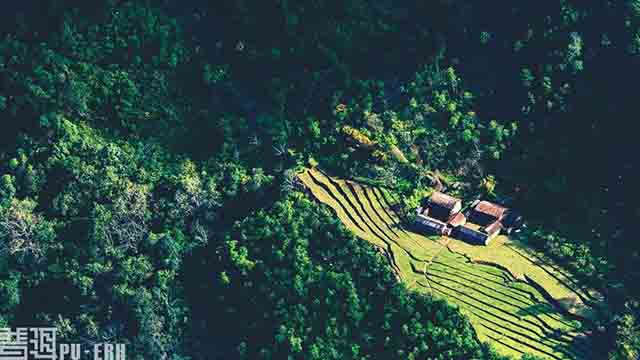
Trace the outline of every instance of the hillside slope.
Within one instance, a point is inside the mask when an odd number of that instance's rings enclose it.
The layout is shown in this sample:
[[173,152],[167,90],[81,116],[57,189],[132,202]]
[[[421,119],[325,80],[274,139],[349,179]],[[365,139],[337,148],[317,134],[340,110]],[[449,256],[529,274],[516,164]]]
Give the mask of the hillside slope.
[[501,354],[518,356],[529,353],[551,359],[587,359],[596,355],[590,354],[588,338],[590,309],[591,295],[579,289],[567,274],[562,273],[549,263],[542,265],[535,262],[533,252],[520,245],[503,237],[494,246],[484,247],[472,246],[451,238],[425,237],[399,226],[399,219],[392,208],[393,198],[384,189],[333,178],[316,169],[309,169],[298,176],[316,199],[332,207],[342,222],[358,236],[379,248],[401,280],[411,289],[445,299],[457,305],[469,317],[481,340],[490,342]]

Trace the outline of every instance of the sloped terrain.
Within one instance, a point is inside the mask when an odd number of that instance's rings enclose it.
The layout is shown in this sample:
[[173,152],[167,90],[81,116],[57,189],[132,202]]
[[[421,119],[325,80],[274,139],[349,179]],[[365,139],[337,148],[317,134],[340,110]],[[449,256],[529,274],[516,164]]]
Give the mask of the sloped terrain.
[[445,237],[427,237],[413,232],[400,226],[398,216],[393,210],[394,199],[385,189],[333,178],[315,169],[309,169],[298,176],[316,199],[332,207],[342,222],[358,236],[378,247],[398,276],[410,289],[443,298],[456,305],[469,317],[481,340],[491,342],[502,354],[518,356],[526,352],[551,359],[579,359],[598,358],[590,349],[586,335],[589,331],[590,304],[598,299],[589,292],[581,290],[578,284],[566,273],[522,245],[503,237],[488,247],[473,246],[458,240]]

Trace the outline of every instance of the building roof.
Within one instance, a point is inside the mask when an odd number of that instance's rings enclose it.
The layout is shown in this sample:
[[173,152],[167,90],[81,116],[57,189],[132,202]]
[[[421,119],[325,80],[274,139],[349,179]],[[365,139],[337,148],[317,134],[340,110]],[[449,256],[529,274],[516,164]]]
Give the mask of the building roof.
[[457,205],[455,204],[461,203],[461,200],[446,194],[436,191],[432,193],[429,199],[430,203],[438,205],[447,209],[452,209]]
[[455,227],[457,226],[464,225],[466,222],[466,218],[462,212],[458,212],[450,217],[448,221],[448,224]]
[[490,235],[492,235],[498,233],[503,227],[503,226],[500,221],[496,221],[484,228],[484,232],[485,232]]
[[497,219],[501,219],[507,213],[507,208],[501,206],[487,201],[479,201],[474,208],[475,212],[487,215]]

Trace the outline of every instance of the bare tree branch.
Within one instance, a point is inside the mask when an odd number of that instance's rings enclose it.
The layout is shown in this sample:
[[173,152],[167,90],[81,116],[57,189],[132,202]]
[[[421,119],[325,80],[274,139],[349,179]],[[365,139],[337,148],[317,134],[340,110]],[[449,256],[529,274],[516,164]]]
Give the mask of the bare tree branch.
[[37,262],[44,256],[46,249],[46,245],[41,242],[38,235],[38,229],[46,220],[39,214],[34,214],[32,211],[35,206],[33,202],[26,200],[22,201],[14,201],[11,205],[0,217],[0,254],[8,254],[22,258],[26,256],[32,256]]

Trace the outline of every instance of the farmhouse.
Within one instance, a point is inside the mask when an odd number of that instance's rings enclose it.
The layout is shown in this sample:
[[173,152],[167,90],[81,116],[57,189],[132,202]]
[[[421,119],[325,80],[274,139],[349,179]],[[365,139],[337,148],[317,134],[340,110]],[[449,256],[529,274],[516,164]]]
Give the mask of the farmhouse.
[[462,210],[462,202],[461,200],[446,194],[435,191],[429,198],[425,209],[428,213],[424,214],[442,221],[442,222],[446,222],[454,215]]
[[465,224],[467,220],[465,216],[462,212],[457,212],[449,218],[448,222],[448,225],[454,228]]
[[418,231],[442,235],[447,235],[450,233],[450,229],[447,224],[436,219],[424,215],[418,214],[415,221],[415,226]]
[[491,237],[495,236],[499,234],[503,227],[502,223],[500,221],[496,221],[482,229]]
[[446,194],[436,191],[429,197],[424,206],[417,209],[417,216],[415,222],[416,229],[421,232],[444,235],[453,236],[473,244],[482,245],[488,245],[490,241],[502,232],[508,233],[522,218],[518,215],[514,216],[510,210],[502,206],[486,201],[475,201],[468,210],[463,213],[461,200]]
[[477,201],[466,214],[470,222],[457,228],[456,234],[462,239],[477,244],[488,245],[491,240],[500,234],[504,227],[503,220],[508,215],[509,209],[487,201]]
[[501,206],[487,201],[478,201],[472,208],[469,216],[470,220],[482,226],[486,226],[497,221],[501,221],[505,216],[507,212],[507,208]]
[[483,228],[479,227],[472,227],[473,224],[469,224],[457,227],[454,235],[462,240],[475,244],[480,245],[487,245],[499,234],[503,227],[499,221],[494,222],[489,225]]
[[474,244],[479,245],[488,245],[490,240],[488,234],[481,231],[476,230],[471,227],[465,226],[460,226],[453,231],[453,235],[461,240]]
[[420,231],[444,235],[449,235],[452,228],[449,222],[453,221],[458,224],[463,222],[464,216],[459,212],[462,208],[462,204],[461,200],[446,194],[435,191],[426,202],[425,206],[418,208],[415,223],[416,228]]

